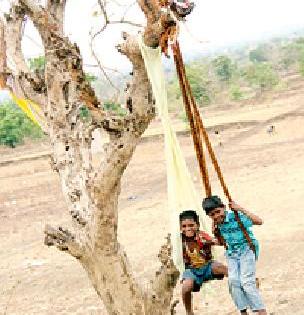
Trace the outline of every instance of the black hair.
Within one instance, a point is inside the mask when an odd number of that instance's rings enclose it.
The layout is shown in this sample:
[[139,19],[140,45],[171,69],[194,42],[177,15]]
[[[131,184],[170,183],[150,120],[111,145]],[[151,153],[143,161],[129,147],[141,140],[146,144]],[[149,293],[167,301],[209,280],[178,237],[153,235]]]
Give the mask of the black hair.
[[186,210],[181,213],[180,212],[179,218],[180,222],[186,219],[193,219],[198,225],[199,223],[199,218],[196,212],[197,211],[191,210]]
[[225,206],[219,197],[214,195],[215,196],[211,196],[204,199],[202,203],[202,206],[205,211],[207,215],[213,210],[216,208],[220,208]]

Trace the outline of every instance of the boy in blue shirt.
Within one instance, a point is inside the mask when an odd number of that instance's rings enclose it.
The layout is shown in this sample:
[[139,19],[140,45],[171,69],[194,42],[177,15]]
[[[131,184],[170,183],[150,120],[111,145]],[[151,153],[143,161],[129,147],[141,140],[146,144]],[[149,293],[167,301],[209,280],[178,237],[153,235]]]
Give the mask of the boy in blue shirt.
[[243,208],[234,202],[229,203],[230,209],[237,211],[240,219],[250,238],[255,249],[255,253],[250,247],[246,238],[239,224],[236,219],[234,211],[226,211],[224,205],[219,197],[212,196],[204,199],[203,203],[203,207],[206,213],[213,221],[213,225],[219,233],[220,237],[223,238],[226,248],[226,256],[228,264],[228,276],[229,290],[232,298],[236,306],[242,315],[247,315],[247,309],[249,307],[253,311],[260,315],[267,315],[267,313],[256,284],[256,262],[259,252],[259,244],[250,228],[254,225],[263,225],[262,219],[256,215]]

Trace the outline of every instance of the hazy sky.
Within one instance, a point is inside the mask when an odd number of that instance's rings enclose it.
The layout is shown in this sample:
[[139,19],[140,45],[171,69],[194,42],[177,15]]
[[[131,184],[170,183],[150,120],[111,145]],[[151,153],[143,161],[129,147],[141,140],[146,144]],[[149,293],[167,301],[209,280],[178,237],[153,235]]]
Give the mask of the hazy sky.
[[[304,0],[197,0],[195,10],[188,18],[186,25],[181,27],[181,33],[180,37],[182,49],[187,52],[203,52],[210,48],[241,41],[257,39],[271,33],[278,33],[287,29],[298,27],[304,27]],[[72,40],[78,42],[84,57],[85,63],[94,63],[89,48],[89,33],[92,27],[96,30],[102,25],[102,17],[93,17],[93,13],[96,8],[96,0],[70,0],[67,7],[66,20],[66,32]],[[121,26],[110,26],[106,32],[96,41],[96,50],[103,63],[108,66],[124,69],[128,63],[124,57],[117,53],[114,47],[120,40],[120,32],[125,29],[131,30],[127,25]],[[41,53],[39,46],[26,37],[22,45],[26,56],[34,56]],[[135,4],[129,12],[128,18],[142,21],[143,16]],[[26,27],[26,34],[35,40],[39,41],[37,35],[31,27]],[[0,0],[1,11],[6,10],[8,0]],[[118,15],[125,9],[116,6],[110,9]],[[121,0],[126,4],[134,1]]]

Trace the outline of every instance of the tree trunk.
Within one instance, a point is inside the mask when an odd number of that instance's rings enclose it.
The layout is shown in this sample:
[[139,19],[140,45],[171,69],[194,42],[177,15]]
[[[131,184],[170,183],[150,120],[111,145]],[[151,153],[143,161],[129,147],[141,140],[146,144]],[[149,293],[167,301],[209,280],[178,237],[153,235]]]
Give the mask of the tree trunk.
[[[117,239],[118,209],[118,197],[120,192],[121,178],[130,161],[141,136],[155,115],[152,93],[142,57],[135,37],[124,34],[124,41],[117,49],[129,58],[133,65],[133,78],[129,89],[132,112],[123,117],[119,117],[105,111],[90,85],[86,80],[78,47],[63,36],[63,20],[66,0],[48,0],[45,8],[30,0],[19,0],[6,18],[7,30],[14,30],[9,33],[7,50],[17,65],[17,72],[11,74],[15,86],[19,86],[18,95],[29,98],[44,105],[49,131],[50,140],[53,150],[52,167],[60,176],[62,188],[73,223],[73,232],[61,227],[55,228],[47,225],[45,229],[45,243],[67,252],[78,260],[86,271],[96,291],[101,298],[109,314],[141,315],[145,314],[158,315],[170,315],[172,295],[179,274],[172,261],[170,239],[162,246],[159,256],[162,265],[151,281],[151,287],[144,289],[136,282],[124,251]],[[46,65],[44,79],[39,78],[29,71],[21,53],[21,27],[25,14],[31,19],[41,36],[45,51]],[[157,47],[162,30],[160,20],[161,16],[157,2],[152,0],[143,0],[138,2],[147,17],[147,26],[144,35],[145,43]],[[109,135],[110,141],[105,146],[105,155],[100,165],[94,169],[92,164],[91,153],[92,132],[97,128],[103,128]],[[80,117],[81,106],[87,106],[91,113],[91,121],[83,121]]]

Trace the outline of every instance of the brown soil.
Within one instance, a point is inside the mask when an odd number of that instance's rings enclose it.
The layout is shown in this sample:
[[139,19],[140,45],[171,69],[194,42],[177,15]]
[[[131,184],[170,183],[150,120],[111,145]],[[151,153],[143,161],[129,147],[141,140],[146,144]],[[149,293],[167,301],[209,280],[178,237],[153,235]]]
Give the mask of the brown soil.
[[[261,255],[258,265],[258,273],[261,280],[261,291],[270,314],[303,315],[304,281],[303,265],[304,255],[303,213],[304,181],[303,155],[304,149],[304,113],[296,109],[303,102],[303,98],[298,95],[296,99],[280,100],[279,106],[294,109],[293,115],[284,115],[275,120],[276,132],[271,134],[267,133],[268,122],[275,116],[275,108],[265,106],[271,114],[263,125],[238,128],[238,124],[221,132],[220,138],[212,134],[212,142],[221,144],[215,147],[227,182],[236,201],[255,212],[264,218],[265,224],[254,230],[261,244]],[[48,158],[36,160],[24,161],[0,167],[0,216],[1,220],[0,233],[0,315],[49,315],[54,314],[105,315],[106,313],[101,302],[92,288],[85,273],[77,262],[69,256],[54,249],[43,246],[43,231],[45,223],[65,224],[69,219],[57,176],[50,169]],[[123,188],[120,198],[119,237],[127,252],[137,278],[145,285],[158,266],[157,253],[168,231],[168,214],[166,208],[166,175],[162,139],[154,139],[153,141],[146,141],[139,145],[123,179]],[[221,314],[237,314],[228,293],[227,280],[214,283],[215,290],[206,295],[202,292],[195,295],[195,304],[196,314],[216,315]],[[201,187],[190,138],[182,135],[179,139],[199,192]],[[18,154],[25,154],[28,147],[24,146],[15,151],[5,149],[1,151],[1,159]],[[213,113],[214,117],[233,116],[238,112],[217,110]],[[30,147],[30,153],[45,148],[46,144],[40,146],[36,144]],[[221,193],[213,175],[214,192]],[[177,308],[177,315],[184,314],[180,303]],[[252,113],[252,120],[255,120],[256,109],[246,110]],[[179,286],[176,290],[176,297],[179,297]]]

